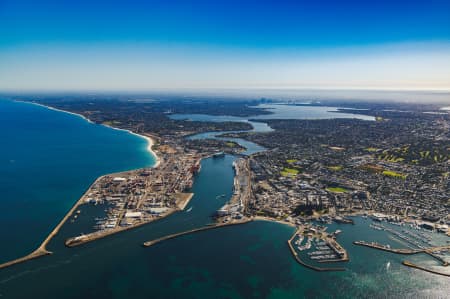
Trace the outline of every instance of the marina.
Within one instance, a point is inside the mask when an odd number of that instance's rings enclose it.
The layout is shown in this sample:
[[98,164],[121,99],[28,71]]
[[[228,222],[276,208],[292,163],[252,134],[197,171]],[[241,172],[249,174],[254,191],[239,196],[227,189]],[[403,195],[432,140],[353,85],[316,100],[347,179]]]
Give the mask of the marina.
[[[294,257],[301,265],[317,271],[344,271],[344,268],[327,268],[314,266],[306,262],[300,258],[299,253],[305,251],[307,252],[306,257],[313,261],[320,263],[347,262],[349,258],[347,251],[335,240],[336,232],[331,234],[326,233],[326,227],[306,225],[299,225],[296,232],[288,242],[289,247]],[[310,248],[314,248],[312,252]],[[292,243],[296,246],[295,248]]]

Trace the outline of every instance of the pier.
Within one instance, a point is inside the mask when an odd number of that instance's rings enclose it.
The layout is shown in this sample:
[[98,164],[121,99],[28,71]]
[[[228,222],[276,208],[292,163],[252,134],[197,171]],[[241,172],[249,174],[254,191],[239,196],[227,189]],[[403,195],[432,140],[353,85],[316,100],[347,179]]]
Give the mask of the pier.
[[231,222],[223,224],[211,224],[211,225],[182,232],[168,235],[160,238],[144,242],[143,245],[145,247],[149,247],[166,240],[172,239],[197,232],[209,230],[216,229],[228,226],[243,224],[253,221],[252,219],[245,219],[247,220],[237,221]]
[[177,207],[178,205],[179,210],[184,210],[189,203],[192,198],[194,195],[194,193],[182,193],[178,196],[181,197],[177,202]]

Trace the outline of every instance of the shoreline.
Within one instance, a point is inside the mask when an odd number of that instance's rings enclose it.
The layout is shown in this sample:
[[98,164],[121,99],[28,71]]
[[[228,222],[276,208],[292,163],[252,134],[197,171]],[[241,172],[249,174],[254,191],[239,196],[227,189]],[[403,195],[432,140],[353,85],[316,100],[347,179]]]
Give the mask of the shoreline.
[[[84,203],[85,196],[92,185],[105,176],[113,174],[114,173],[108,173],[97,177],[94,181],[71,207],[70,209],[57,224],[46,237],[38,246],[37,248],[27,255],[10,260],[0,264],[0,269],[7,268],[14,265],[25,262],[29,260],[53,254],[45,248],[47,245],[59,231],[68,219],[79,206]],[[152,148],[155,143],[154,139],[146,135],[140,135],[129,130],[117,128],[103,124],[99,124],[111,129],[123,131],[133,135],[137,136],[146,140],[148,144],[146,149],[155,159],[155,164],[151,166],[141,167],[142,168],[155,168],[159,166],[160,160]],[[14,102],[30,104],[42,107],[50,110],[70,114],[81,118],[91,124],[97,124],[80,114],[63,110],[38,103],[18,100],[13,100]],[[177,211],[175,210],[170,212],[167,216]],[[128,172],[133,170],[124,170]],[[147,224],[148,223],[143,223],[140,225]]]
[[[160,159],[156,153],[153,149],[153,147],[156,143],[155,137],[151,137],[147,135],[139,134],[131,131],[131,130],[119,128],[104,124],[98,124],[109,128],[115,130],[123,131],[138,137],[146,140],[148,144],[146,148],[147,150],[155,160],[154,165],[148,167],[155,168],[160,165]],[[64,110],[50,106],[45,105],[37,102],[17,100],[13,100],[14,102],[30,104],[42,107],[51,110],[68,114],[79,117],[91,124],[97,124],[88,118],[81,114]]]
[[155,164],[149,167],[154,168],[159,167],[160,163],[160,159],[156,153],[157,152],[153,151],[153,147],[156,143],[155,137],[151,137],[147,135],[135,133],[130,130],[126,129],[118,128],[108,125],[104,124],[99,124],[101,125],[111,129],[126,132],[130,134],[146,140],[148,144],[146,148],[149,153],[155,158]]
[[253,220],[258,221],[263,221],[276,223],[286,225],[294,228],[298,227],[295,224],[288,222],[280,220],[277,220],[269,217],[259,216],[252,216]]
[[28,101],[17,100],[13,100],[14,102],[30,104],[38,106],[51,110],[59,112],[61,112],[73,115],[79,117],[92,124],[96,124],[90,120],[83,115],[76,113],[68,111],[67,111],[42,104],[36,102]]

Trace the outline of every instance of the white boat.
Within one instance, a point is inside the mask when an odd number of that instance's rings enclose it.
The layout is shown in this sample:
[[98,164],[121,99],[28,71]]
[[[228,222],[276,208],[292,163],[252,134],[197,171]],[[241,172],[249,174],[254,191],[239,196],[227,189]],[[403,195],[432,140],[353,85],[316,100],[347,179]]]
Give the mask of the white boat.
[[186,212],[190,212],[191,211],[193,207],[190,207],[190,208],[186,210]]

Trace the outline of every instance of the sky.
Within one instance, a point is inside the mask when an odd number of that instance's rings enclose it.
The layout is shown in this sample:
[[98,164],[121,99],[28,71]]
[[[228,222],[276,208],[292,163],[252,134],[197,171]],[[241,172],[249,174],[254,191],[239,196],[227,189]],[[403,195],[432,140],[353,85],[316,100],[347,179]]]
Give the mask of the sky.
[[142,91],[155,89],[210,88],[251,88],[280,89],[287,88],[415,90],[450,90],[450,0],[403,1],[388,0],[366,1],[326,1],[322,0],[274,1],[258,0],[199,1],[140,0],[79,1],[0,0],[0,91],[65,90]]

